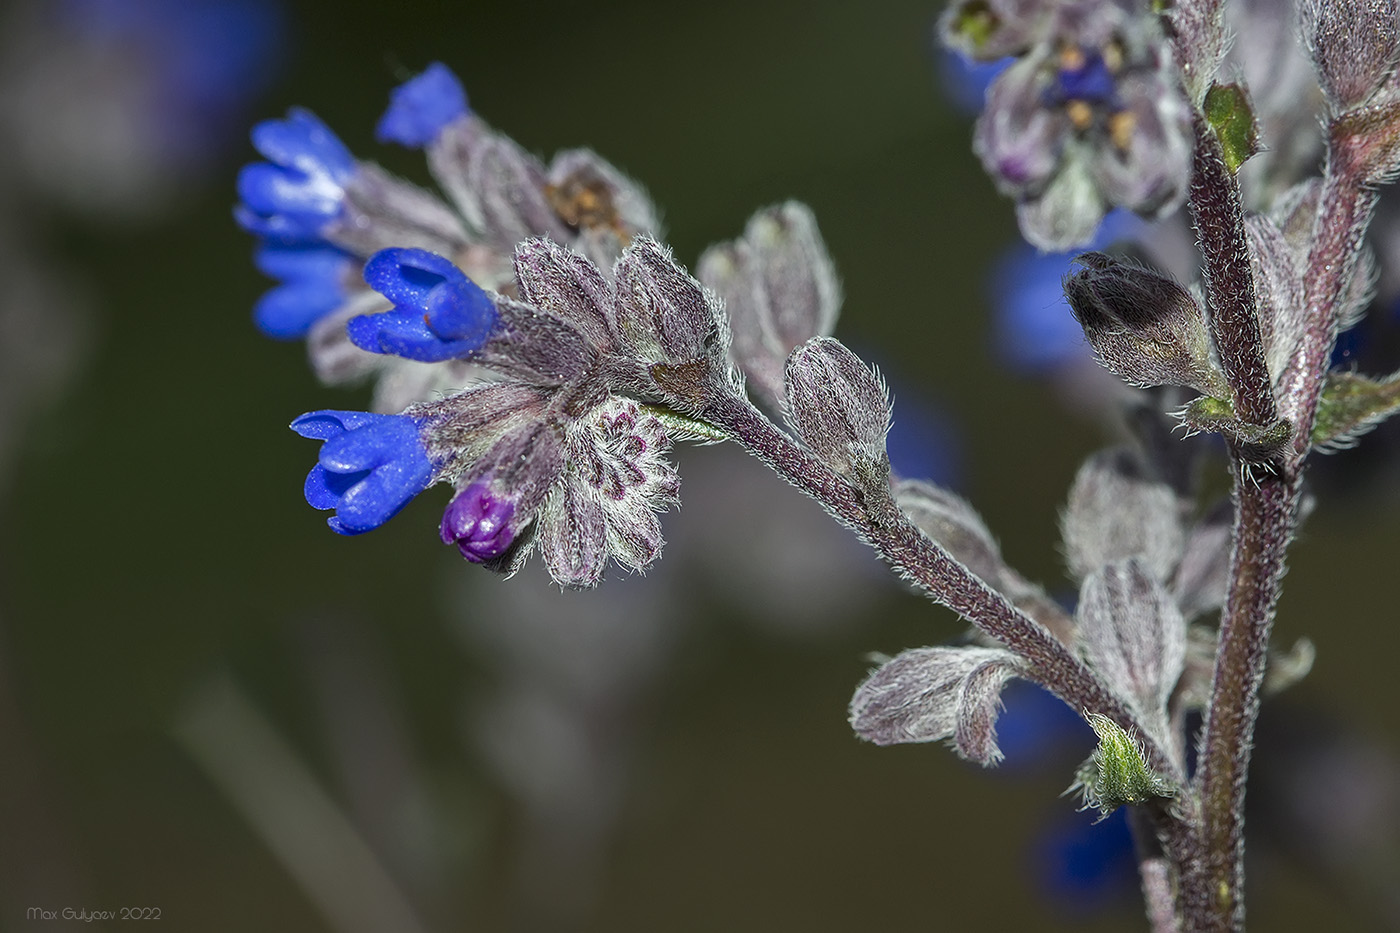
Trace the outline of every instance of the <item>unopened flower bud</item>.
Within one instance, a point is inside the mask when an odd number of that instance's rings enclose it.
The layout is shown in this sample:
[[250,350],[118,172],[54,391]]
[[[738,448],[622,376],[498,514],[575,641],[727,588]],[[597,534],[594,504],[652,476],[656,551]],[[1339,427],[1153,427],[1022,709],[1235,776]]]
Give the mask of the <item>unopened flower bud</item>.
[[1077,258],[1080,269],[1064,280],[1065,295],[1090,344],[1104,366],[1134,386],[1183,385],[1215,397],[1229,394],[1224,378],[1211,358],[1211,346],[1203,310],[1190,292],[1168,276],[1092,251]]
[[515,504],[510,498],[493,493],[488,483],[480,481],[473,483],[455,497],[444,513],[440,528],[441,540],[447,544],[456,544],[463,557],[474,563],[483,563],[498,558],[508,550],[515,537],[515,530],[510,523],[515,511]]
[[1318,72],[1320,83],[1330,102],[1340,111],[1363,105],[1391,71],[1400,48],[1400,17],[1395,0],[1304,0],[1299,7],[1300,31]]
[[884,442],[890,426],[890,405],[885,385],[876,373],[840,342],[828,337],[816,337],[795,350],[788,359],[786,371],[786,396],[789,420],[803,442],[830,468],[862,482],[880,477],[888,484],[889,462]]
[[699,262],[697,277],[721,297],[731,321],[733,358],[749,378],[750,384],[775,405],[780,402],[785,359],[796,346],[811,338],[831,333],[841,304],[840,284],[810,209],[795,201],[757,211],[749,221],[742,239],[710,246]]

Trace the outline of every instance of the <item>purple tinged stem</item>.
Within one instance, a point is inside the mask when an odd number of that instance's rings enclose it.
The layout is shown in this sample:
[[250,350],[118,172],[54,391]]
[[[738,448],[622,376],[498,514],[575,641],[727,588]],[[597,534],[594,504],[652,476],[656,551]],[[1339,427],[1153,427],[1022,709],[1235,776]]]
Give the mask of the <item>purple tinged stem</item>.
[[1349,282],[1376,197],[1364,186],[1361,171],[1345,154],[1346,141],[1334,131],[1329,141],[1329,156],[1305,278],[1306,328],[1300,349],[1285,372],[1280,387],[1296,429],[1293,446],[1280,473],[1263,476],[1258,484],[1237,483],[1236,515],[1230,589],[1222,616],[1213,687],[1204,734],[1202,763],[1197,778],[1204,818],[1202,857],[1183,864],[1182,888],[1187,917],[1201,930],[1242,930],[1244,923],[1243,874],[1245,789],[1260,691],[1266,668],[1268,643],[1301,489],[1301,465],[1309,450],[1317,402],[1336,337],[1339,300]]
[[1347,139],[1341,136],[1334,120],[1323,186],[1319,199],[1313,237],[1304,279],[1306,312],[1306,326],[1298,353],[1290,362],[1281,379],[1280,393],[1297,428],[1292,446],[1295,461],[1300,463],[1309,451],[1318,402],[1337,337],[1339,298],[1344,293],[1353,275],[1378,194],[1364,183],[1362,169],[1346,156]]
[[1194,149],[1190,204],[1202,254],[1206,296],[1210,308],[1209,325],[1231,393],[1235,414],[1252,425],[1270,425],[1279,418],[1271,378],[1267,367],[1256,306],[1255,293],[1238,182],[1225,164],[1219,142],[1210,128],[1198,117],[1195,124],[1196,144]]
[[806,452],[747,401],[716,388],[702,418],[723,430],[772,469],[823,505],[834,517],[857,532],[882,558],[936,599],[1029,661],[1036,679],[1076,710],[1098,711],[1141,736],[1150,766],[1178,784],[1185,783],[1180,766],[1146,732],[1133,715],[1058,638],[957,562],[916,527],[894,504],[892,498],[873,503],[852,485]]
[[1192,931],[1243,930],[1244,795],[1260,692],[1267,661],[1267,651],[1300,489],[1300,475],[1271,474],[1254,483],[1236,483],[1236,517],[1230,587],[1222,616],[1211,697],[1207,710],[1200,769],[1197,778],[1203,816],[1201,856],[1183,865],[1182,894]]

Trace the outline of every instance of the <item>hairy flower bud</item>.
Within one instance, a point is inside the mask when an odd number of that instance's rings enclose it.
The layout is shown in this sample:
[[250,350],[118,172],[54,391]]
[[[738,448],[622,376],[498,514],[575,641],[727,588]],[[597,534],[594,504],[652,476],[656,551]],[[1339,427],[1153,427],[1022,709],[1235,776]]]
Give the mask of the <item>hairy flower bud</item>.
[[1303,41],[1312,57],[1323,89],[1332,105],[1340,111],[1364,104],[1391,70],[1400,49],[1400,13],[1394,0],[1304,0],[1299,7],[1300,29]]
[[732,356],[764,400],[776,406],[781,400],[783,370],[788,353],[811,337],[831,334],[841,303],[840,286],[810,208],[795,201],[757,211],[747,223],[743,239],[711,246],[700,258],[697,277],[723,299],[732,327]]
[[859,686],[849,705],[849,720],[858,736],[879,745],[950,740],[960,756],[987,766],[1000,762],[1002,755],[996,743],[995,725],[1001,706],[1000,692],[1009,679],[1023,672],[1021,661],[1011,652],[998,648],[942,646],[908,650],[886,661]]
[[1061,525],[1067,561],[1072,575],[1081,581],[1105,564],[1136,556],[1157,580],[1166,580],[1180,559],[1184,537],[1179,517],[1177,496],[1171,487],[1152,476],[1128,449],[1115,448],[1098,452],[1083,463],[1072,485]]
[[790,355],[786,370],[786,398],[789,420],[801,440],[828,466],[866,486],[868,481],[888,483],[890,465],[884,442],[890,426],[890,405],[883,379],[840,342],[827,336],[809,340]]
[[510,523],[515,511],[515,503],[508,497],[493,493],[488,483],[479,481],[470,485],[452,500],[442,518],[440,532],[443,543],[456,544],[463,557],[474,563],[483,563],[498,558],[507,551],[514,539],[514,531]]
[[1104,366],[1134,386],[1184,385],[1214,397],[1229,394],[1224,378],[1211,358],[1211,345],[1203,310],[1189,291],[1170,278],[1140,266],[1092,251],[1077,258],[1080,269],[1064,280],[1065,295],[1090,344]]

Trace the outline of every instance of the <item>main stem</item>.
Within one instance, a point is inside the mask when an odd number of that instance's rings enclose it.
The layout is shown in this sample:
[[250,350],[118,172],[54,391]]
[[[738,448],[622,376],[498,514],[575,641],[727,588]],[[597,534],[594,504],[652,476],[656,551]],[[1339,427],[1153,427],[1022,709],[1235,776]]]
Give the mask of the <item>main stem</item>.
[[1285,566],[1285,555],[1292,531],[1300,483],[1281,472],[1260,477],[1257,484],[1241,480],[1236,489],[1236,523],[1230,587],[1222,616],[1211,699],[1207,713],[1198,782],[1203,820],[1201,857],[1185,867],[1182,884],[1188,915],[1212,919],[1202,930],[1239,930],[1244,926],[1244,801],[1248,769],[1271,628]]
[[1294,442],[1274,464],[1247,464],[1237,454],[1236,519],[1229,591],[1222,614],[1211,698],[1206,714],[1200,766],[1196,780],[1202,815],[1199,852],[1181,866],[1181,905],[1192,930],[1226,931],[1244,929],[1244,803],[1248,768],[1271,630],[1299,502],[1303,462],[1309,451],[1316,408],[1336,336],[1339,310],[1349,285],[1374,201],[1334,124],[1304,282],[1307,314],[1299,348],[1278,382],[1282,413],[1275,408],[1273,386],[1266,383],[1269,398],[1263,398],[1252,359],[1262,356],[1238,187],[1234,176],[1224,171],[1213,136],[1199,123],[1191,201],[1203,254],[1213,334],[1231,383],[1237,415],[1259,425],[1281,414],[1294,424]]
[[[1200,766],[1196,779],[1201,811],[1199,847],[1180,867],[1180,910],[1191,931],[1243,930],[1243,811],[1247,772],[1271,627],[1293,523],[1298,485],[1295,472],[1282,462],[1248,463],[1234,450],[1236,514],[1229,589],[1222,614],[1210,703],[1207,708]],[[1231,389],[1234,411],[1241,420],[1254,425],[1272,424],[1279,416],[1261,334],[1243,212],[1237,180],[1225,164],[1213,131],[1198,117],[1190,204],[1200,243],[1212,335]]]

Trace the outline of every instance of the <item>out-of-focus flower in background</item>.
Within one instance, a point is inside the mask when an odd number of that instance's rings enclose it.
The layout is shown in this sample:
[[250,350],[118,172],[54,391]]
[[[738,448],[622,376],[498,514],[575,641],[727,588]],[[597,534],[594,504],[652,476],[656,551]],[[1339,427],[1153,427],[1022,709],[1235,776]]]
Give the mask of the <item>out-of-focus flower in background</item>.
[[216,157],[240,136],[248,107],[278,74],[285,32],[279,2],[266,0],[18,0],[0,15],[0,127],[6,140],[4,174],[20,179],[45,197],[88,215],[151,216],[207,173]]

